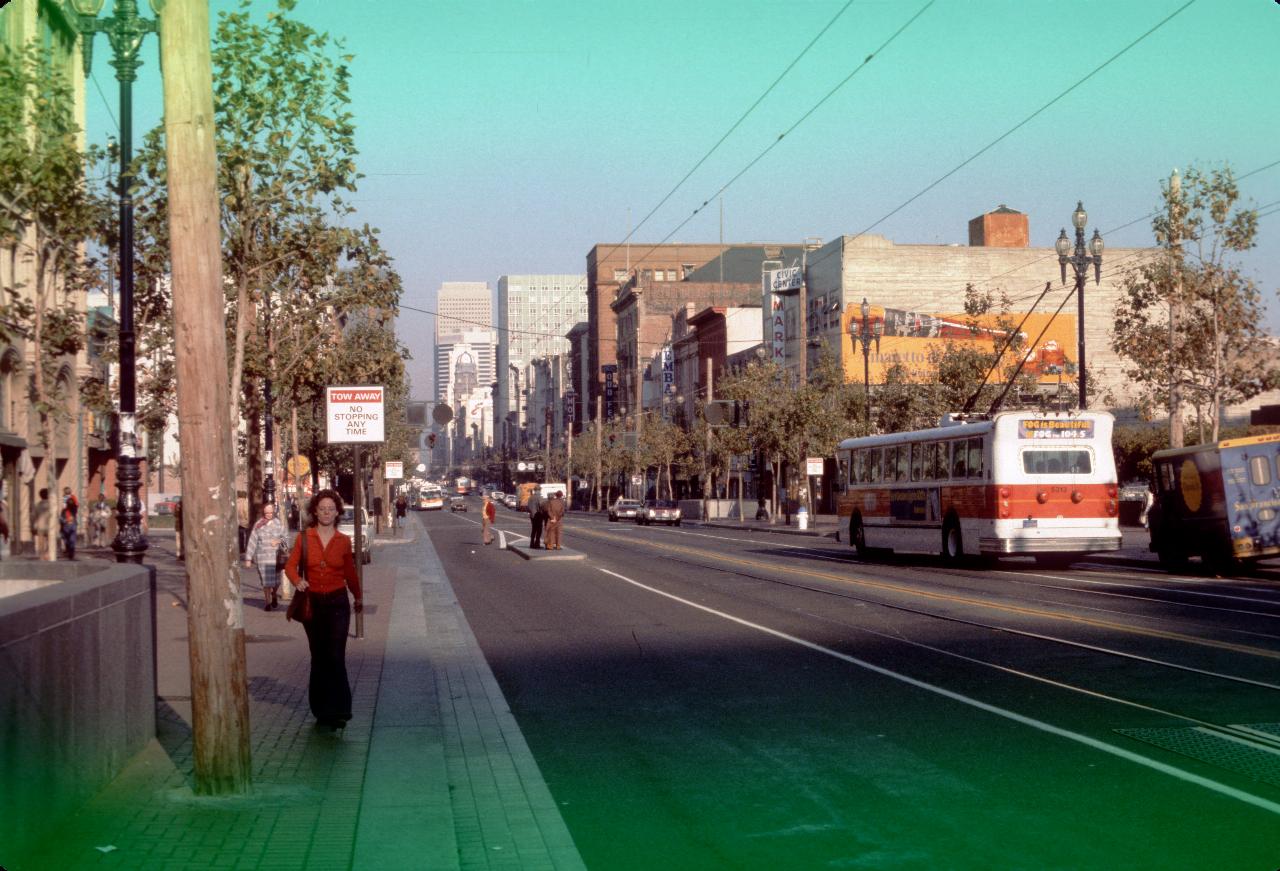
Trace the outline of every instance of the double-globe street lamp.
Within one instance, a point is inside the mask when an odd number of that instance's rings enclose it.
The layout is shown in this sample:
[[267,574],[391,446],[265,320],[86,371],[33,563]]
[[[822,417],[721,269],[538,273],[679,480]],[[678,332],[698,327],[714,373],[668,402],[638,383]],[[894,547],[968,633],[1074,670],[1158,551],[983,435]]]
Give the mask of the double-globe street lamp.
[[864,410],[866,423],[870,424],[869,370],[869,358],[871,345],[873,340],[878,354],[880,350],[880,339],[883,333],[883,320],[878,320],[873,324],[870,317],[870,306],[865,296],[860,307],[861,321],[856,331],[851,320],[850,325],[850,332],[855,348],[861,343],[864,360]]
[[[118,562],[141,563],[148,544],[141,525],[141,506],[138,495],[141,478],[136,430],[136,391],[135,336],[133,312],[133,206],[131,193],[132,129],[132,84],[142,63],[138,56],[145,34],[158,32],[157,20],[139,17],[136,0],[115,0],[112,17],[97,19],[105,0],[69,0],[71,7],[66,16],[82,36],[82,54],[85,77],[89,77],[92,60],[92,40],[95,33],[105,33],[113,50],[110,62],[120,87],[119,262],[119,377],[120,389],[119,433],[116,478],[118,499],[116,507],[118,532],[111,546]],[[159,0],[150,0],[152,11],[158,13]]]
[[1085,354],[1085,321],[1084,292],[1089,264],[1093,264],[1096,284],[1100,283],[1100,270],[1104,245],[1103,240],[1096,228],[1086,248],[1084,229],[1087,223],[1087,215],[1081,200],[1072,215],[1072,222],[1075,229],[1074,249],[1064,227],[1054,244],[1059,257],[1062,284],[1066,283],[1066,268],[1069,263],[1074,270],[1078,315],[1078,339],[1077,358],[1079,389],[1078,405],[1081,410],[1087,409]]

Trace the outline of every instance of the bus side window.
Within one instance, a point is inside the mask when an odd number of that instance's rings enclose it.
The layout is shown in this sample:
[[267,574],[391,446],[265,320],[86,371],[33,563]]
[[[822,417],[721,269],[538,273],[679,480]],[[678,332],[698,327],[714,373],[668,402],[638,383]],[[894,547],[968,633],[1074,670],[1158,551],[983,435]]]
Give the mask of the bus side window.
[[971,478],[984,478],[983,471],[982,453],[983,447],[983,439],[980,437],[968,439],[968,476]]
[[967,474],[965,441],[957,441],[952,443],[953,447],[952,478],[965,478]]
[[884,447],[883,462],[883,476],[882,480],[885,482],[891,482],[895,480],[897,465],[897,446]]
[[917,482],[922,479],[923,471],[924,451],[925,445],[922,443],[912,443],[910,446],[910,477],[912,482]]
[[866,480],[871,483],[877,483],[881,481],[882,458],[882,451],[879,447],[871,449],[867,466],[867,476]]
[[860,477],[859,471],[863,453],[862,451],[851,451],[849,455],[846,480],[849,485],[857,483]]
[[926,480],[930,480],[934,479],[935,475],[936,460],[938,444],[935,442],[930,442],[925,445],[925,452],[922,478]]
[[909,471],[910,453],[908,445],[899,445],[896,452],[897,460],[897,465],[895,475],[895,480],[905,481],[909,480]]
[[949,448],[950,442],[940,442],[937,446],[937,454],[935,472],[935,477],[939,480],[946,480],[949,476],[950,463]]
[[852,462],[853,452],[840,456],[838,462],[839,466],[838,481],[852,482],[853,478],[853,466]]

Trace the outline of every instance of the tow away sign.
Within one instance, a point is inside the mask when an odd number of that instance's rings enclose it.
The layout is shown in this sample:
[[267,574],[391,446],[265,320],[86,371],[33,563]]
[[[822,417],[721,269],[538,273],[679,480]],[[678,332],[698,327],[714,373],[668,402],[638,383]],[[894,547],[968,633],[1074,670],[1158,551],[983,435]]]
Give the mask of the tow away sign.
[[354,443],[382,443],[384,439],[384,388],[380,386],[331,386],[326,388],[327,441],[331,444]]

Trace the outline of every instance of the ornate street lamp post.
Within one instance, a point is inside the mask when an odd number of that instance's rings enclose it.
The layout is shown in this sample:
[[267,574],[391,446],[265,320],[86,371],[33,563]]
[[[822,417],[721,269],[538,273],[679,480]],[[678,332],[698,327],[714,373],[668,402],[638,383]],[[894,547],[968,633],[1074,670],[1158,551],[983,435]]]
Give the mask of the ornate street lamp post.
[[[141,506],[138,495],[141,477],[136,430],[136,392],[135,339],[133,303],[133,206],[131,193],[132,129],[132,83],[141,64],[138,54],[145,34],[157,32],[157,20],[139,17],[136,0],[115,0],[112,17],[100,20],[96,17],[103,7],[104,0],[70,0],[72,9],[67,15],[82,36],[82,54],[86,79],[91,71],[93,35],[100,32],[106,34],[112,49],[111,61],[120,89],[119,255],[120,259],[119,292],[120,317],[119,330],[119,361],[120,403],[117,469],[117,534],[111,546],[118,562],[141,563],[148,544],[141,525]],[[153,12],[157,11],[157,0],[150,0]]]
[[871,344],[873,340],[878,354],[880,349],[880,341],[883,331],[883,320],[872,324],[870,317],[870,308],[867,298],[863,298],[860,309],[861,318],[859,328],[855,330],[851,321],[850,326],[850,332],[855,350],[860,342],[864,359],[864,411],[866,423],[870,426],[869,367],[869,357]]
[[1087,223],[1087,214],[1082,205],[1082,201],[1078,201],[1077,209],[1072,213],[1072,220],[1075,231],[1074,249],[1064,227],[1054,244],[1059,257],[1062,284],[1066,283],[1066,268],[1068,264],[1072,266],[1075,278],[1078,315],[1078,347],[1079,409],[1087,409],[1085,355],[1085,323],[1084,292],[1089,264],[1094,266],[1095,284],[1100,283],[1100,270],[1104,245],[1102,238],[1096,229],[1086,248],[1084,230]]

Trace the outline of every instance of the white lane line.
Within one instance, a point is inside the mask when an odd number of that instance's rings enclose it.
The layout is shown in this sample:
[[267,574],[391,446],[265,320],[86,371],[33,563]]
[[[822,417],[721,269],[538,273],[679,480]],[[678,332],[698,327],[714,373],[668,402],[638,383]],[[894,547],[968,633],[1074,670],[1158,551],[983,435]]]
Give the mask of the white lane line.
[[826,647],[683,598],[601,567],[602,572],[637,587],[726,620],[848,663],[880,675],[1056,736],[1072,741],[1232,798],[1280,816],[1280,804],[1210,779],[1091,737],[925,682]]

